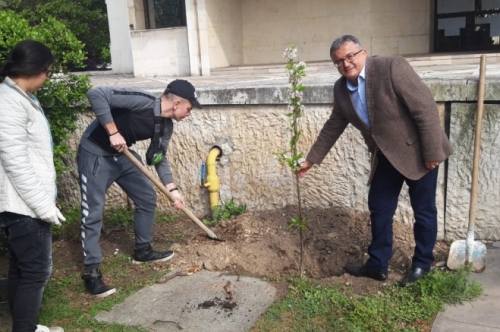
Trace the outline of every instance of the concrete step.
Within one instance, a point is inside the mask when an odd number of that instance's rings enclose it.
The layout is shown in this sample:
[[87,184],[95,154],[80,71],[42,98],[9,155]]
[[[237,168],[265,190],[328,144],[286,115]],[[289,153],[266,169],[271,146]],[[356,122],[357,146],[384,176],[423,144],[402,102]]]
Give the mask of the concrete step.
[[[433,54],[411,55],[404,56],[413,67],[422,66],[458,65],[479,65],[480,57],[483,53],[465,53],[463,54]],[[281,73],[286,74],[285,63],[279,64],[248,65],[238,66],[233,66],[211,69],[211,76],[219,76],[246,75],[244,74],[253,75],[277,74]],[[320,61],[318,62],[307,62],[307,72],[336,70],[331,61]],[[500,53],[485,53],[487,56],[487,64],[500,64]]]

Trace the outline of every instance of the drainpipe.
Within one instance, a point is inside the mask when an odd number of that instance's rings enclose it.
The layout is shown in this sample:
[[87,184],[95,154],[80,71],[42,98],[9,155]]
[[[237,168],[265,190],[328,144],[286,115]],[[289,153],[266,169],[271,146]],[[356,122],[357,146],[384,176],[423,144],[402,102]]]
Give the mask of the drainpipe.
[[215,206],[219,205],[219,198],[218,193],[220,186],[219,178],[216,172],[216,162],[221,155],[222,155],[222,151],[220,147],[214,146],[210,151],[207,158],[206,165],[207,174],[206,179],[204,186],[208,189],[209,193],[210,201],[210,205],[213,212]]

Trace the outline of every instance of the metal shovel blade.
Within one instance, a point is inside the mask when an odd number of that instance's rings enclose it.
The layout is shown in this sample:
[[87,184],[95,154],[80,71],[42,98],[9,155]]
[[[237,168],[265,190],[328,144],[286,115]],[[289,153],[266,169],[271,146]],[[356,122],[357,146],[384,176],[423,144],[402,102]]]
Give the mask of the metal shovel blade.
[[485,270],[486,264],[486,254],[487,250],[486,245],[478,241],[474,241],[468,244],[466,240],[457,240],[452,243],[447,261],[447,265],[449,269],[454,270],[470,265],[473,272],[479,273]]

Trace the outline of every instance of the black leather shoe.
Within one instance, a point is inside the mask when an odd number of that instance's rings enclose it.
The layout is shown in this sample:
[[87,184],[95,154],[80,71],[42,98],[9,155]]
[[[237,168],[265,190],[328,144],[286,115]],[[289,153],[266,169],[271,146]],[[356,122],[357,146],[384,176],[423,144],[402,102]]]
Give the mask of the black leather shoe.
[[365,277],[373,279],[380,281],[384,281],[387,280],[387,274],[382,273],[365,266],[349,266],[349,265],[344,267],[344,269],[347,273],[356,277]]
[[425,275],[429,272],[427,271],[417,267],[412,267],[410,271],[407,276],[404,277],[398,284],[403,287],[411,283],[413,283],[425,277]]

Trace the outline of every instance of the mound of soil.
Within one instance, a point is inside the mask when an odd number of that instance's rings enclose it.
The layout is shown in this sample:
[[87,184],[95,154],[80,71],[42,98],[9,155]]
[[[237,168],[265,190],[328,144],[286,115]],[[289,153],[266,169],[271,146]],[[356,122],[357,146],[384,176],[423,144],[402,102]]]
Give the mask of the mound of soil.
[[[230,270],[234,273],[258,276],[300,276],[300,238],[297,230],[288,227],[291,217],[298,217],[298,211],[292,207],[281,210],[258,212],[248,212],[240,216],[235,217],[212,229],[218,238],[226,240],[222,242],[212,240],[200,232],[194,237],[180,241],[172,245],[171,249],[175,251],[176,255],[171,264],[175,267],[182,267],[188,265],[198,265],[209,270]],[[329,279],[360,288],[359,292],[374,291],[382,285],[391,284],[400,279],[410,265],[414,244],[412,227],[399,223],[394,223],[394,244],[389,281],[384,284],[367,278],[354,278],[344,273],[342,267],[348,264],[363,264],[368,257],[366,252],[371,236],[369,214],[344,208],[332,208],[328,209],[308,209],[302,212],[308,221],[308,226],[304,233],[304,257],[303,266],[305,276],[316,279]],[[436,261],[443,260],[448,251],[446,244],[438,243],[435,249]]]

